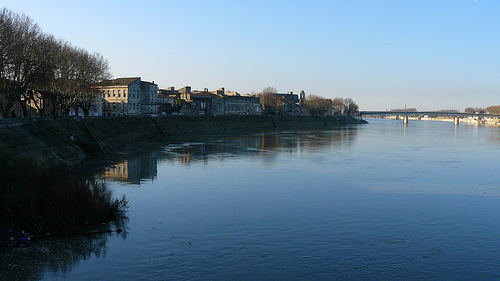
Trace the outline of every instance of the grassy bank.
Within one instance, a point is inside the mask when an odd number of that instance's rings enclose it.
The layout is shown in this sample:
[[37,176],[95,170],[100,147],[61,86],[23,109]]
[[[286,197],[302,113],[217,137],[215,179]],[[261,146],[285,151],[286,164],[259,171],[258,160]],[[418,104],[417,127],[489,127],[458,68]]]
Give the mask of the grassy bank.
[[227,116],[207,117],[203,116],[195,117],[172,116],[168,117],[144,118],[137,117],[121,118],[102,118],[79,120],[72,119],[66,120],[42,120],[18,126],[0,127],[0,171],[15,165],[24,159],[29,158],[36,159],[41,166],[51,166],[62,163],[73,167],[83,162],[90,156],[118,152],[126,148],[135,146],[142,141],[154,138],[227,132],[237,132],[261,130],[315,128],[325,128],[350,124],[358,124],[364,121],[345,116],[335,117],[291,116]]

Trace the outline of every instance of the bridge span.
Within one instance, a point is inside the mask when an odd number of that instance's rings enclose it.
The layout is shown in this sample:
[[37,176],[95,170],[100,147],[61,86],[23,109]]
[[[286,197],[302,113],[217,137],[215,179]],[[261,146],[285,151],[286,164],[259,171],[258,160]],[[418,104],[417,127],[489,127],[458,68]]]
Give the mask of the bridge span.
[[453,112],[431,111],[412,111],[414,112],[406,111],[360,111],[360,116],[395,116],[397,115],[402,116],[406,115],[412,117],[425,117],[423,116],[436,117],[438,116],[443,117],[484,117],[499,118],[500,115],[496,115],[483,113],[471,113]]
[[500,115],[489,114],[483,113],[468,113],[454,112],[432,111],[360,111],[360,115],[366,117],[386,117],[395,116],[397,119],[402,118],[405,124],[408,123],[409,118],[418,118],[418,119],[426,117],[431,118],[439,118],[437,117],[446,118],[453,118],[455,124],[458,124],[460,119],[469,118],[474,118],[479,124],[486,119],[500,119]]

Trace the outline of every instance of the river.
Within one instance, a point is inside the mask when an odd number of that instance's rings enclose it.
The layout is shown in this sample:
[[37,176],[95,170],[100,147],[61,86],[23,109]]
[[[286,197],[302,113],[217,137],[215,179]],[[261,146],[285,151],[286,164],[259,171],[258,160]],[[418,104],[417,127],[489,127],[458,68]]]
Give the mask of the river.
[[129,202],[129,218],[122,233],[50,239],[31,242],[2,253],[1,278],[7,280],[326,280],[500,280],[500,176],[498,169],[500,154],[500,127],[457,125],[450,122],[412,121],[406,126],[401,121],[369,119],[370,124],[342,127],[325,130],[284,131],[203,137],[164,144],[140,154],[125,155],[99,176],[106,180],[116,196],[126,195]]

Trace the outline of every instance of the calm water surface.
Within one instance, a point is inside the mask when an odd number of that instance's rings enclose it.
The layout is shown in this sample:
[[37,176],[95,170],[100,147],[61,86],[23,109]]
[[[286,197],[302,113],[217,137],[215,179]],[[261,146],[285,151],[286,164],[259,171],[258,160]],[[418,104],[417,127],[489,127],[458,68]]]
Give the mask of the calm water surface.
[[129,201],[129,220],[124,233],[33,242],[29,245],[11,250],[2,257],[2,277],[23,280],[330,280],[500,280],[500,128],[438,122],[414,121],[405,127],[400,120],[369,120],[371,124],[320,131],[277,132],[203,138],[168,144],[147,153],[130,156],[110,167],[103,176],[118,196],[124,193]]

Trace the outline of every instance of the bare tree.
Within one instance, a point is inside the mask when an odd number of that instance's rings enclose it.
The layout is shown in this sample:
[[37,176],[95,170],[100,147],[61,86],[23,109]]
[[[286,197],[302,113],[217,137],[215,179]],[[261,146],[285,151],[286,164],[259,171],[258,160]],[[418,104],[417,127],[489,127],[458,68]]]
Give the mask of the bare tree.
[[23,116],[27,116],[27,102],[29,99],[29,93],[30,88],[44,73],[46,60],[43,59],[38,42],[43,40],[40,28],[28,17],[24,15],[17,15],[9,11],[5,12],[9,15],[4,17],[5,31],[9,35],[10,41],[9,46],[6,50],[7,62],[4,68],[3,78],[7,80],[10,87],[6,93],[8,101],[15,101],[19,103]]
[[80,59],[80,74],[81,78],[80,91],[76,103],[82,110],[85,116],[89,116],[89,112],[97,96],[101,93],[97,86],[102,80],[110,79],[111,75],[109,71],[109,65],[107,60],[98,53],[90,55],[87,53],[82,53]]
[[16,103],[20,105],[23,116],[27,116],[27,105],[34,106],[40,115],[44,115],[49,99],[51,103],[54,116],[59,108],[64,115],[69,115],[71,108],[80,107],[87,116],[97,93],[96,84],[110,77],[108,62],[98,53],[91,54],[80,48],[76,48],[61,40],[57,40],[51,35],[42,33],[39,27],[28,16],[16,14],[5,8],[0,11],[0,114],[7,118]]
[[56,73],[55,71],[54,81],[52,85],[52,98],[55,104],[54,109],[59,108],[62,115],[69,115],[70,110],[74,107],[77,99],[76,93],[78,92],[78,69],[77,71],[78,58],[80,50],[72,46],[68,43],[65,43],[62,47],[56,59],[58,64]]
[[335,115],[341,114],[344,115],[352,115],[350,116],[357,115],[359,112],[359,106],[351,99],[353,98],[342,98],[338,97],[333,100],[332,105],[334,112]]
[[30,106],[34,106],[39,115],[41,116],[45,115],[45,111],[49,104],[50,100],[50,83],[53,81],[55,73],[57,70],[57,63],[56,58],[60,51],[61,47],[61,41],[57,40],[51,35],[42,35],[38,42],[38,56],[44,63],[43,70],[31,86],[31,89],[27,92],[30,103]]
[[354,116],[352,115],[357,115],[359,107],[351,98],[345,98],[344,101],[344,105],[347,107],[348,115]]
[[325,97],[314,95],[309,95],[305,101],[305,108],[308,109],[310,114],[314,116],[321,116],[325,114],[331,110],[332,108],[332,100],[324,98]]
[[333,101],[332,103],[332,107],[334,112],[334,115],[344,114],[347,111],[344,104],[344,99],[340,97],[336,97]]
[[14,103],[14,99],[12,94],[13,84],[10,79],[9,81],[11,60],[14,46],[14,41],[15,33],[14,22],[15,14],[5,8],[3,8],[0,14],[0,89],[0,113],[4,118],[7,117]]
[[265,87],[261,93],[257,95],[260,99],[260,102],[263,108],[263,112],[267,115],[272,115],[276,114],[280,104],[280,100],[276,94],[277,92],[276,88],[272,87]]
[[496,105],[498,106],[490,106],[485,109],[486,113],[489,114],[500,115],[500,105]]

